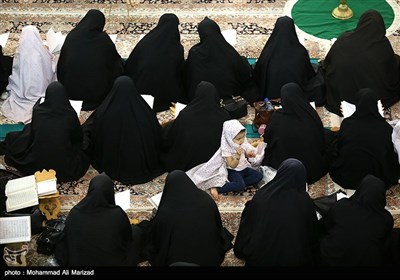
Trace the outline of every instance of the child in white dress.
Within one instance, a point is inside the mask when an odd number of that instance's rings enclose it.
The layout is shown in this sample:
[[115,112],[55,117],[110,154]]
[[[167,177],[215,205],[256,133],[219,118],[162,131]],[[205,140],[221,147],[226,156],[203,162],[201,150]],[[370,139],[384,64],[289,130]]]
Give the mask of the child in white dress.
[[262,173],[252,168],[251,162],[255,162],[256,150],[247,140],[245,134],[245,128],[237,119],[224,121],[221,142],[221,146],[209,161],[193,168],[186,173],[198,187],[204,190],[209,189],[214,198],[218,200],[218,194],[234,191],[242,191],[247,187],[258,183],[263,177]]

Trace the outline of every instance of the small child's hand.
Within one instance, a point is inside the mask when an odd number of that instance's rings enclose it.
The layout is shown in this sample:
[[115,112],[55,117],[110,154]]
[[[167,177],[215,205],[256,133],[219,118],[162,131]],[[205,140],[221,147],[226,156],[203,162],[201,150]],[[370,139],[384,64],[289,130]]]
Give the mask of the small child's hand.
[[246,152],[246,158],[254,158],[256,155],[254,151],[249,151],[251,152]]
[[239,146],[236,150],[237,154],[240,155],[242,154],[243,149],[240,147]]

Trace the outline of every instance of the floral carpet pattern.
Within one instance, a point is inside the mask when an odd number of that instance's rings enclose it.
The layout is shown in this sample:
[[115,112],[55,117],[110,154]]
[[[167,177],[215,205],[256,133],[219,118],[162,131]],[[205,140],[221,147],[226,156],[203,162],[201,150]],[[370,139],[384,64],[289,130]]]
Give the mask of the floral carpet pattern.
[[[249,58],[257,58],[272,31],[276,19],[284,14],[285,0],[276,1],[272,0],[0,0],[0,34],[10,32],[9,39],[4,50],[6,54],[13,55],[17,46],[19,35],[23,26],[30,24],[37,25],[43,38],[51,26],[56,32],[60,31],[65,35],[75,26],[88,10],[94,8],[102,10],[106,16],[106,31],[110,34],[118,34],[116,45],[121,56],[126,58],[140,38],[154,27],[162,14],[169,12],[175,13],[180,20],[181,39],[186,55],[191,46],[198,42],[197,25],[206,15],[212,18],[221,26],[221,30],[234,28],[237,33],[236,49],[243,55]],[[167,173],[147,183],[139,185],[124,185],[116,182],[116,192],[130,189],[131,208],[127,210],[129,217],[140,221],[151,217],[153,207],[147,198],[162,191]],[[256,188],[252,188],[240,193],[221,195],[217,203],[225,227],[236,236],[244,203],[254,195]],[[61,215],[66,215],[73,206],[85,196],[89,182],[98,172],[92,168],[78,181],[58,185],[61,204]],[[33,236],[32,241],[23,245],[28,245],[27,266],[55,266],[54,258],[36,253],[36,242],[37,236]],[[330,194],[339,188],[327,175],[316,183],[309,186],[309,195],[314,198]],[[400,227],[400,184],[387,191],[387,207],[395,217],[395,227]],[[323,58],[331,45],[305,39],[304,43],[312,58]],[[339,126],[341,121],[323,108],[317,108],[325,127]],[[400,119],[400,103],[396,103],[387,113],[387,118],[392,124]],[[244,262],[234,257],[232,249],[227,253],[223,266],[243,266]],[[400,54],[400,30],[396,30],[389,38],[396,53]],[[170,111],[158,113],[159,123],[164,123],[174,118]],[[240,120],[244,124],[250,124],[254,116],[254,109],[249,107],[247,116]],[[81,112],[82,123],[91,112]],[[0,123],[12,123],[1,115],[0,115]],[[6,166],[4,162],[4,157],[0,157],[0,163]],[[146,261],[140,266],[149,266]]]

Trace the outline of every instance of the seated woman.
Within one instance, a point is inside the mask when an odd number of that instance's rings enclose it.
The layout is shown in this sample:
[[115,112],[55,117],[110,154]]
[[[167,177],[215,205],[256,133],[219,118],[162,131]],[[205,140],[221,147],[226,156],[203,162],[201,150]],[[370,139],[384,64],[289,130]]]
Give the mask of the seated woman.
[[32,108],[39,98],[44,97],[47,86],[55,79],[55,72],[53,69],[53,56],[44,44],[40,36],[39,31],[35,26],[29,25],[23,28],[21,33],[17,50],[14,57],[11,76],[9,77],[8,84],[6,89],[9,93],[9,97],[4,102],[1,109],[4,116],[13,121],[27,123],[31,121],[32,113]]
[[320,242],[321,259],[322,265],[337,266],[379,266],[384,265],[383,259],[384,245],[386,241],[390,236],[394,223],[392,215],[385,209],[386,203],[386,189],[383,181],[371,175],[367,175],[361,182],[356,191],[349,199],[344,198],[335,203],[321,221],[325,232]]
[[180,41],[179,24],[179,20],[176,15],[167,13],[161,16],[156,27],[141,39],[134,48],[128,58],[125,65],[126,74],[132,78],[138,90],[142,94],[152,95],[154,98],[153,110],[157,112],[167,110],[171,106],[171,102],[182,102],[184,97],[183,75],[184,57],[184,50]]
[[384,107],[388,108],[400,99],[400,71],[399,67],[400,59],[394,52],[391,43],[385,35],[386,31],[383,19],[380,13],[374,10],[367,10],[359,19],[356,29],[342,34],[334,43],[326,56],[324,63],[327,101],[325,107],[331,112],[341,116],[340,106],[342,99],[355,105],[356,99],[355,93],[362,88],[370,88],[375,90]]
[[334,182],[347,189],[356,189],[359,185],[364,177],[369,174],[373,175],[383,180],[387,188],[389,188],[397,183],[400,176],[400,165],[391,139],[393,129],[378,112],[377,103],[377,97],[375,93],[372,89],[362,89],[357,92],[358,99],[355,113],[349,117],[343,120],[337,136],[336,149],[332,157],[332,161],[329,172]]
[[15,167],[25,175],[31,175],[38,171],[45,169],[55,169],[57,180],[61,182],[66,182],[78,180],[85,174],[89,166],[89,159],[83,151],[83,134],[79,119],[76,112],[72,107],[68,99],[66,91],[62,84],[58,82],[53,82],[47,88],[44,102],[40,104],[40,99],[33,108],[32,122],[25,126],[22,132],[11,132],[6,135],[5,142],[5,162],[9,165]]
[[281,95],[282,109],[275,111],[272,116],[269,124],[265,131],[264,140],[267,144],[263,161],[263,165],[270,166],[277,169],[286,158],[295,158],[301,161],[306,168],[307,176],[307,182],[311,184],[317,181],[327,173],[328,169],[328,163],[325,154],[326,147],[325,130],[319,116],[309,103],[300,86],[294,83],[288,83],[281,88]]
[[121,76],[116,79],[113,87],[110,92],[102,103],[83,125],[83,129],[85,134],[85,148],[91,159],[91,164],[99,173],[104,172],[114,180],[127,184],[138,184],[145,183],[164,173],[159,160],[161,145],[161,127],[154,112],[140,95],[136,89],[132,79],[127,76]]
[[313,202],[306,191],[306,175],[305,168],[300,161],[293,159],[287,159],[280,166],[275,177],[268,183],[256,192],[252,200],[247,202],[242,214],[240,223],[234,246],[235,256],[246,261],[246,266],[296,266],[315,265],[318,260],[318,247],[319,231],[318,222]]
[[[280,98],[281,87],[287,83],[292,82],[297,83],[303,91],[306,91],[311,80],[316,74],[311,64],[309,55],[307,50],[299,41],[295,28],[293,19],[287,16],[278,17],[271,35],[265,45],[256,63],[254,71],[254,79],[260,90],[260,100],[266,97],[270,99]],[[304,93],[310,96],[314,92]]]
[[2,95],[8,84],[8,79],[12,72],[13,57],[7,56],[3,54],[3,49],[1,45],[0,46],[0,94],[2,99],[6,99],[8,97],[8,93],[7,95]]
[[216,89],[211,83],[203,81],[197,86],[195,98],[181,111],[171,126],[164,128],[166,134],[163,145],[165,152],[161,155],[161,160],[164,166],[167,171],[178,170],[186,171],[197,165],[208,161],[218,149],[220,145],[221,136],[223,123],[230,118],[226,110],[222,109],[219,104],[219,95]]
[[217,23],[206,16],[198,25],[198,30],[200,42],[192,47],[189,51],[184,70],[185,82],[189,102],[194,99],[197,86],[201,81],[207,81],[212,83],[216,88],[220,95],[220,99],[227,99],[232,98],[232,95],[237,96],[241,96],[251,103],[259,100],[258,90],[252,78],[252,71],[251,67],[245,58],[240,56],[238,52],[225,40]]
[[140,254],[142,243],[142,231],[137,225],[131,225],[127,215],[120,207],[115,204],[114,185],[112,181],[107,175],[103,173],[94,177],[90,182],[87,194],[80,202],[71,209],[66,219],[62,240],[56,245],[55,258],[61,266],[136,266],[140,261]]
[[107,33],[103,31],[105,24],[105,16],[101,11],[94,9],[90,9],[83,19],[79,22],[75,28],[70,31],[66,38],[61,50],[57,66],[57,78],[66,88],[70,99],[75,100],[83,100],[82,110],[92,110],[96,109],[110,91],[113,85],[115,78],[123,74],[124,68],[122,60],[116,49],[116,47]]
[[148,259],[152,266],[168,266],[178,262],[190,263],[202,266],[219,266],[224,260],[225,254],[232,246],[233,235],[223,227],[219,211],[213,199],[206,193],[198,189],[196,186],[183,171],[176,170],[168,174],[165,184],[160,204],[154,219],[147,223],[146,244],[143,252],[143,256]]

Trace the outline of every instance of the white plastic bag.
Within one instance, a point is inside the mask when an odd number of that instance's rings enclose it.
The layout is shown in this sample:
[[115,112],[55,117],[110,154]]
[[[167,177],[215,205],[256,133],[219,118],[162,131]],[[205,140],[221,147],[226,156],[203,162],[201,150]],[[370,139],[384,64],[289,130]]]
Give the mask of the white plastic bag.
[[253,158],[248,158],[249,163],[250,163],[253,168],[257,168],[257,167],[261,166],[262,162],[264,158],[265,150],[266,145],[268,144],[260,140],[256,148],[256,156]]
[[263,177],[264,185],[271,181],[275,176],[277,172],[274,168],[267,166],[260,166],[260,168],[263,174]]

